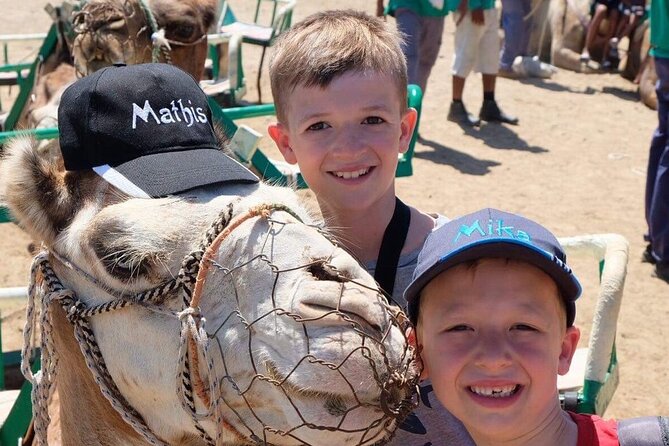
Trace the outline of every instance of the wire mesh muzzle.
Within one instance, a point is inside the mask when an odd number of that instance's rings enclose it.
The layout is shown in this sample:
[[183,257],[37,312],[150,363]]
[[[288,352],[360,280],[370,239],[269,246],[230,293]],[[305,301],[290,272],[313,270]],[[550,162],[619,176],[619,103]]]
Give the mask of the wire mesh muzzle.
[[[363,277],[352,277],[349,271],[338,271],[329,258],[310,258],[295,266],[280,265],[273,261],[271,250],[285,223],[268,219],[258,221],[255,227],[266,225],[263,237],[257,237],[259,252],[244,254],[247,245],[231,241],[220,249],[209,270],[201,310],[203,318],[207,319],[207,333],[213,344],[214,372],[221,394],[211,395],[236,415],[227,420],[261,444],[373,444],[390,436],[399,423],[415,406],[414,395],[418,377],[414,365],[414,354],[405,336],[408,321],[402,312],[390,305],[376,287],[370,286]],[[309,306],[309,312],[302,311],[293,299],[298,299],[301,283],[332,291],[328,305]],[[347,293],[353,293],[383,315],[369,322],[363,315],[350,311],[345,304]],[[259,282],[268,283],[267,296],[259,299],[253,295]],[[291,261],[299,262],[299,255],[294,255]],[[277,345],[288,350],[278,352]]]

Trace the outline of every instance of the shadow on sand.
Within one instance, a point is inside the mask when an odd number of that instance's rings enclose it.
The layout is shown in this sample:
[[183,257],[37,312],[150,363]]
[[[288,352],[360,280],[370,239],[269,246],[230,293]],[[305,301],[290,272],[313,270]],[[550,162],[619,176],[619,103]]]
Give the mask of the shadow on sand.
[[616,87],[605,86],[601,89],[603,93],[610,94],[618,98],[629,101],[636,102],[640,101],[640,97],[637,91],[633,91]]
[[526,85],[531,85],[543,89],[556,92],[567,92],[579,94],[589,95],[593,95],[597,90],[589,86],[584,89],[575,89],[552,81],[539,78],[524,78],[522,79],[518,79],[518,83],[519,82]]
[[449,165],[456,169],[463,174],[476,175],[480,176],[489,173],[491,168],[500,165],[498,161],[478,159],[467,154],[441,144],[435,141],[429,140],[419,137],[418,142],[424,146],[432,149],[432,151],[426,152],[415,152],[414,157],[431,161],[438,164]]
[[480,129],[467,126],[460,126],[466,134],[480,140],[486,145],[492,148],[506,150],[514,150],[525,151],[533,153],[544,153],[549,151],[543,147],[530,145],[524,140],[518,136],[516,132],[512,130],[510,126],[494,123],[482,122]]

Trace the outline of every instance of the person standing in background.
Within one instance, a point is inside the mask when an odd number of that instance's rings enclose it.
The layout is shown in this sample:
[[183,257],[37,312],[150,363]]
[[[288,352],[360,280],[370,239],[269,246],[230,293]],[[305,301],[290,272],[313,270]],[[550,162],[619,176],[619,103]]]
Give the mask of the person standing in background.
[[655,276],[669,283],[669,0],[651,0],[650,20],[651,46],[650,54],[654,57],[657,76],[656,90],[658,103],[658,126],[653,135],[650,148],[647,175],[645,203],[645,214],[648,226],[648,233],[646,237],[649,243],[643,255],[643,261],[655,264]]
[[517,78],[518,76],[512,69],[513,63],[517,56],[526,56],[526,54],[529,43],[532,21],[528,17],[531,11],[531,0],[501,0],[502,6],[502,26],[504,30],[504,39],[500,56],[499,76],[510,78]]
[[[501,110],[496,101],[495,96],[496,77],[499,69],[499,63],[500,41],[498,33],[499,22],[494,0],[447,0],[449,10],[453,11],[453,17],[456,23],[455,40],[455,49],[452,70],[452,100],[447,119],[464,126],[479,126],[481,120],[511,124],[518,124],[518,118],[505,113]],[[473,69],[482,74],[483,93],[484,99],[478,118],[468,112],[465,107],[462,99],[466,78]]]
[[428,78],[435,63],[441,46],[444,23],[444,19],[448,12],[445,0],[390,0],[384,11],[384,0],[377,0],[377,17],[385,14],[393,16],[396,20],[397,28],[403,36],[404,40],[402,48],[407,64],[408,83],[418,85],[425,96]]

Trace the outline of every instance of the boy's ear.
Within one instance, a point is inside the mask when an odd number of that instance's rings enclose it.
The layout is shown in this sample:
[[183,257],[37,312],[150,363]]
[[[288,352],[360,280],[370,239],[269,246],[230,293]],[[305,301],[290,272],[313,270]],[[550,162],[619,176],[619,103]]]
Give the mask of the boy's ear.
[[294,152],[291,147],[287,128],[282,124],[277,122],[268,126],[268,132],[270,136],[274,141],[286,161],[290,164],[295,164],[298,162]]
[[422,360],[421,353],[422,349],[422,345],[418,344],[415,327],[408,327],[406,334],[408,343],[412,346],[415,352],[415,359],[418,369],[420,372],[420,379],[424,380],[428,378],[428,372]]
[[400,150],[400,153],[404,153],[408,150],[411,139],[416,125],[417,119],[417,111],[413,108],[408,108],[401,120]]
[[576,350],[580,337],[580,331],[576,326],[568,327],[562,341],[561,350],[558,366],[558,375],[566,375],[569,370],[573,356]]

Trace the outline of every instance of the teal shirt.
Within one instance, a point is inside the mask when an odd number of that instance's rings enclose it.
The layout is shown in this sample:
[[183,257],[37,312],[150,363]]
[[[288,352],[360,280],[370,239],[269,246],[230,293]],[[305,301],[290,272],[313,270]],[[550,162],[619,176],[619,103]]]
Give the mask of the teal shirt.
[[386,8],[385,13],[390,15],[394,15],[395,11],[399,9],[408,9],[416,13],[417,15],[422,16],[439,17],[448,15],[450,9],[448,9],[448,0],[390,0]]
[[650,29],[651,55],[663,58],[669,58],[669,0],[651,0],[650,23]]
[[[482,9],[486,10],[495,8],[495,0],[468,0],[468,10],[477,9]],[[458,9],[461,0],[446,0],[448,4],[449,11],[454,11]]]

